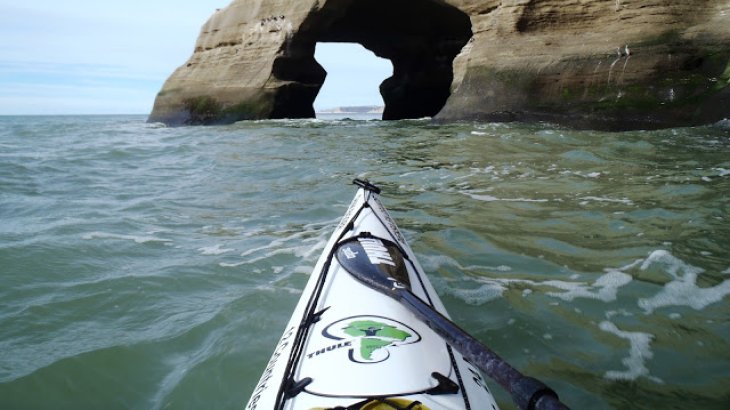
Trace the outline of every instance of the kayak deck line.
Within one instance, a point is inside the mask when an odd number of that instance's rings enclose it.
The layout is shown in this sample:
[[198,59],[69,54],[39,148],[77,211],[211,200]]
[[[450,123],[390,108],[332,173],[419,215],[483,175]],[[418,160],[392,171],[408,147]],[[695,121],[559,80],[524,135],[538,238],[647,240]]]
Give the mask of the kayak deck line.
[[[318,260],[287,325],[245,409],[307,410],[452,409],[456,410],[487,409],[497,410],[497,405],[479,370],[494,377],[480,362],[482,356],[471,351],[477,345],[464,343],[470,336],[451,322],[444,306],[402,234],[379,199],[380,189],[366,181],[354,180],[359,189]],[[554,392],[534,379],[526,378],[492,353],[492,364],[500,363],[515,371],[506,373],[515,382],[506,386],[523,409],[562,409],[567,407],[542,407],[541,403],[550,402]]]
[[[283,401],[296,396],[308,385],[313,382],[313,378],[305,378],[297,382],[294,379],[292,372],[293,365],[299,360],[303,352],[303,345],[305,336],[311,325],[319,321],[321,317],[330,307],[326,307],[318,312],[314,311],[320,296],[334,255],[329,253],[326,261],[321,269],[316,285],[315,290],[312,294],[307,305],[306,312],[297,331],[294,343],[295,348],[292,353],[286,367],[284,380],[277,394],[276,401],[276,409],[283,408]],[[363,205],[357,210],[354,216],[349,216],[353,207],[352,204],[342,222],[345,222],[346,219],[355,220],[365,207]],[[349,230],[346,225],[337,229],[342,231],[338,237],[338,241]]]
[[[416,389],[395,389],[390,385],[390,391],[372,392],[326,392],[312,388],[318,378],[303,375],[301,371],[302,362],[310,352],[305,350],[317,325],[333,307],[328,303],[322,304],[322,295],[332,289],[331,273],[340,273],[335,277],[355,282],[337,263],[334,251],[337,245],[361,233],[360,226],[364,220],[378,231],[379,236],[387,236],[401,248],[407,245],[396,225],[378,199],[376,186],[366,185],[361,187],[327,245],[314,270],[288,328],[295,328],[296,335],[287,335],[279,343],[265,373],[255,391],[256,395],[248,402],[247,409],[265,408],[280,409],[311,409],[328,407],[309,405],[300,406],[298,402],[305,396],[309,399],[320,397],[323,403],[337,401],[332,407],[347,407],[367,399],[371,402],[376,399],[395,400],[405,400],[411,403],[420,403],[418,409],[440,408],[472,409],[462,373],[466,364],[461,357],[457,357],[443,340],[435,339],[446,353],[441,365],[423,373],[422,379],[431,380]],[[413,396],[425,396],[447,395],[460,397],[458,405],[444,401],[444,406],[423,404],[422,400],[408,400]],[[425,277],[413,275],[422,295],[430,300],[435,293]],[[400,251],[412,272],[423,272],[419,264],[413,261],[411,249]],[[431,331],[421,324],[422,329],[417,330],[420,334]],[[286,357],[286,366],[282,366],[282,360]],[[485,390],[487,397],[492,401],[491,395]],[[356,356],[358,352],[351,352],[349,356]],[[271,397],[276,386],[276,397]],[[362,229],[370,233],[375,229]],[[433,342],[435,334],[428,336]],[[367,316],[379,319],[376,314]]]

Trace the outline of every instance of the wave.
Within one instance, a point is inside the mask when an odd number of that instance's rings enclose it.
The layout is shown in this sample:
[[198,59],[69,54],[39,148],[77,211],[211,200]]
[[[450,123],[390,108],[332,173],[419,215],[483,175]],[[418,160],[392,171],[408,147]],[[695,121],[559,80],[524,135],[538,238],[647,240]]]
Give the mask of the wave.
[[91,232],[83,235],[82,234],[82,238],[86,240],[99,239],[105,239],[128,240],[136,242],[134,243],[142,244],[152,242],[166,243],[170,243],[174,241],[168,239],[164,239],[152,236],[141,236],[133,235],[117,234],[102,232]]

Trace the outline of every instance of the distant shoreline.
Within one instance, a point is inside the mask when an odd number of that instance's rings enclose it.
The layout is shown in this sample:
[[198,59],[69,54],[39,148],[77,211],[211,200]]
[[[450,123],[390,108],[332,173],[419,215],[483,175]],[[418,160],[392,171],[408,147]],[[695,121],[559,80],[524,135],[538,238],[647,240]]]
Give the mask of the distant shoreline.
[[316,111],[317,114],[382,114],[384,111],[384,106],[340,106],[342,107],[337,107],[319,110]]

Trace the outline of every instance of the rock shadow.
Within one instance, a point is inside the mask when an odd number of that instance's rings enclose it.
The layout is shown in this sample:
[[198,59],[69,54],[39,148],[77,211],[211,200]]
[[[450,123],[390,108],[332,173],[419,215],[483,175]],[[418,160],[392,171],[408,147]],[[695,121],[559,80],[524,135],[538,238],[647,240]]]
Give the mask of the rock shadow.
[[379,86],[385,105],[383,120],[394,120],[434,116],[442,109],[450,95],[450,90],[453,79],[453,60],[472,36],[470,16],[440,0],[342,0],[326,2],[322,8],[311,13],[299,29],[285,44],[274,64],[273,75],[280,80],[290,82],[285,92],[277,92],[272,118],[314,117],[313,103],[326,77],[326,72],[313,57],[317,42],[359,43],[379,57],[391,60],[394,74]]

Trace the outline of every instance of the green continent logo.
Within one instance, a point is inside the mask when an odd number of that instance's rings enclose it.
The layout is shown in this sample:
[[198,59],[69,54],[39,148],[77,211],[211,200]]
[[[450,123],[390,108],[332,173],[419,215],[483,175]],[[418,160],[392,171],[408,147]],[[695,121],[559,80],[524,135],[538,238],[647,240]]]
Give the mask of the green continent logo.
[[374,364],[388,360],[393,352],[407,345],[416,344],[422,340],[421,336],[415,329],[404,323],[384,316],[370,315],[358,315],[340,319],[332,322],[322,330],[322,336],[336,343],[325,348],[320,347],[306,356],[311,359],[331,351],[347,348],[347,356],[351,362],[363,364]]
[[370,320],[361,320],[352,322],[343,328],[344,333],[351,336],[360,338],[360,347],[359,351],[361,358],[367,361],[373,360],[373,356],[378,350],[389,346],[393,346],[404,342],[413,335],[392,325]]

